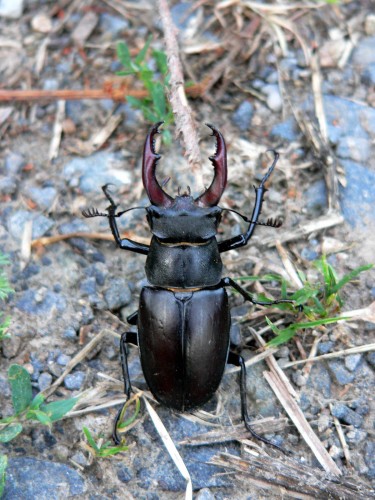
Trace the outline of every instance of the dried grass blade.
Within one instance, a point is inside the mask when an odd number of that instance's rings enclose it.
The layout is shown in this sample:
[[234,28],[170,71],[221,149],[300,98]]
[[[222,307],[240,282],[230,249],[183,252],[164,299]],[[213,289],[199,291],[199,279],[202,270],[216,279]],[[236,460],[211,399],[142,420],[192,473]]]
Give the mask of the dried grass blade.
[[339,476],[341,472],[316,435],[307,421],[298,405],[285,388],[283,384],[274,373],[264,372],[263,374],[269,384],[287,413],[297,428],[301,435],[312,451],[319,462],[326,472]]
[[50,145],[48,157],[50,161],[57,157],[60,145],[63,127],[63,122],[65,115],[65,100],[57,100],[57,109],[54,126],[53,131],[53,136]]
[[375,343],[371,343],[373,344],[368,344],[361,346],[350,348],[345,350],[341,350],[336,352],[324,354],[313,358],[307,358],[307,359],[290,362],[284,365],[284,368],[289,368],[289,367],[305,363],[310,363],[318,361],[325,359],[335,358],[348,355],[373,351],[375,350]]
[[169,454],[179,471],[186,481],[185,500],[192,500],[193,496],[192,495],[192,480],[183,460],[164,425],[159,417],[156,412],[144,396],[142,398],[149,413],[153,423],[167,450]]

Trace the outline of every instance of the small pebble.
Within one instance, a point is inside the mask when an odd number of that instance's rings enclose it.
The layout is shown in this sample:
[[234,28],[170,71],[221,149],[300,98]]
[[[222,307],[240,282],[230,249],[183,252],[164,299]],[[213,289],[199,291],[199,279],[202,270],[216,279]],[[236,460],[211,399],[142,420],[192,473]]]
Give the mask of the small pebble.
[[63,337],[69,340],[74,341],[77,339],[77,333],[75,329],[71,327],[66,328],[63,334]]
[[59,365],[64,366],[66,366],[69,362],[71,360],[71,356],[69,356],[65,354],[61,354],[57,357],[56,361]]
[[301,371],[297,371],[292,374],[293,381],[298,387],[302,387],[306,385],[308,376],[304,375]]
[[117,476],[120,481],[124,483],[126,483],[130,481],[133,477],[133,475],[129,468],[127,466],[123,465],[120,465],[116,467]]
[[52,21],[50,17],[43,13],[39,13],[32,17],[31,22],[31,26],[33,30],[42,33],[49,33],[52,29]]
[[349,407],[342,403],[337,403],[332,406],[332,414],[336,417],[341,421],[354,426],[355,427],[361,427],[363,421],[363,417],[356,412],[350,409]]
[[330,449],[329,450],[329,455],[334,459],[338,459],[343,457],[344,456],[342,448],[335,445],[332,445]]
[[53,379],[51,374],[47,372],[41,373],[38,379],[38,385],[41,392],[51,386],[52,382]]
[[352,372],[353,372],[357,369],[362,358],[362,355],[360,354],[353,354],[345,357],[345,367]]
[[208,488],[204,488],[200,490],[199,491],[195,496],[195,500],[215,500],[216,497],[215,496]]
[[7,176],[9,177],[4,177],[0,179],[0,194],[6,195],[10,195],[14,194],[17,190],[18,184],[16,178],[12,176]]
[[355,375],[346,368],[341,361],[340,361],[334,360],[336,361],[329,361],[328,364],[330,370],[335,377],[336,381],[341,385],[345,385],[350,383],[353,382]]
[[52,187],[46,187],[42,188],[36,187],[28,189],[26,193],[29,198],[37,204],[39,208],[43,210],[50,209],[57,195],[57,190]]
[[283,102],[279,87],[278,85],[270,84],[263,86],[262,91],[265,95],[266,93],[267,98],[266,103],[267,101],[267,106],[273,111],[277,112],[281,110],[282,108]]
[[367,436],[367,432],[358,429],[354,429],[347,432],[346,436],[346,440],[350,443],[356,444],[361,442],[365,440]]
[[249,130],[254,112],[254,107],[249,101],[245,100],[239,106],[233,114],[232,117],[233,122],[239,129],[242,132]]
[[64,382],[65,387],[69,390],[79,390],[81,389],[84,382],[85,377],[85,373],[81,371],[77,371],[75,372],[70,374],[65,377]]
[[375,14],[371,13],[373,14],[369,14],[366,16],[364,25],[366,34],[369,36],[374,36],[375,34]]
[[112,311],[117,310],[125,306],[130,303],[132,298],[130,290],[125,279],[119,278],[113,278],[110,280],[108,280],[108,287],[104,293],[104,297],[108,305],[108,309]]

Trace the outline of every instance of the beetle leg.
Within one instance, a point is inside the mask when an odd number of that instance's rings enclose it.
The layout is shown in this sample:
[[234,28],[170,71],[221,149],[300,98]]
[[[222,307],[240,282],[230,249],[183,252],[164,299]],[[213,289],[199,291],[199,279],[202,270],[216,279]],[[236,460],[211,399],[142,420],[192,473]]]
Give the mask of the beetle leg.
[[106,197],[110,203],[109,207],[107,208],[108,216],[109,223],[112,234],[118,246],[122,249],[131,251],[142,254],[147,255],[149,251],[149,246],[126,238],[122,239],[120,235],[116,220],[116,218],[122,215],[126,210],[117,214],[116,215],[116,210],[118,206],[113,199],[109,193],[108,188],[108,184],[101,187]]
[[138,319],[138,310],[127,316],[127,322],[131,325],[137,325]]
[[248,414],[247,405],[247,398],[246,375],[246,368],[244,358],[240,355],[231,351],[230,350],[227,363],[240,367],[240,386],[241,408],[241,416],[245,426],[252,436],[268,445],[272,446],[286,454],[286,451],[281,447],[256,433],[252,428],[250,424],[250,419]]
[[[132,389],[131,384],[128,368],[128,363],[127,359],[128,355],[128,344],[130,343],[137,346],[138,344],[137,333],[129,331],[130,332],[125,332],[121,335],[120,344],[120,354],[122,371],[124,383],[124,392],[129,400]],[[120,444],[121,440],[118,435],[117,428],[123,408],[126,403],[120,408],[117,414],[115,419],[112,437],[116,445]]]
[[265,187],[265,183],[268,179],[272,173],[278,160],[279,155],[276,151],[272,150],[274,155],[274,159],[272,164],[263,178],[259,186],[260,187],[255,188],[256,198],[249,226],[246,232],[232,238],[223,241],[218,244],[219,251],[220,253],[238,248],[246,245],[252,236],[254,231],[257,224],[258,219],[260,215],[263,202],[264,195],[267,190]]
[[285,299],[281,299],[270,301],[258,301],[254,299],[250,293],[249,293],[229,277],[224,277],[221,281],[222,286],[231,286],[243,296],[245,300],[249,301],[256,305],[264,305],[264,306],[277,304],[282,303],[286,303],[295,304],[294,300]]

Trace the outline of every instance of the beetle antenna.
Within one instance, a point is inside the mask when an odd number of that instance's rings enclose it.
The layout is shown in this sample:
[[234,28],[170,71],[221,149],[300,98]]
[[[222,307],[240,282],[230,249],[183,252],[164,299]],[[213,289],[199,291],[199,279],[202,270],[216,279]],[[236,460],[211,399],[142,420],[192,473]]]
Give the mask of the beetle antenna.
[[101,216],[106,217],[108,216],[108,214],[100,212],[95,208],[93,207],[86,210],[82,210],[82,214],[85,218],[89,218]]
[[90,208],[86,210],[86,209],[81,212],[84,217],[89,218],[101,216],[102,217],[120,217],[124,214],[132,210],[142,209],[146,211],[146,207],[139,206],[141,207],[133,207],[120,212],[116,214],[111,214],[100,212],[95,208]]
[[239,216],[246,222],[250,224],[254,224],[264,226],[277,228],[281,227],[282,223],[283,223],[282,218],[278,217],[274,219],[272,218],[268,218],[266,222],[262,221],[255,221],[251,220],[239,212],[235,210],[226,208],[221,209],[224,211],[224,210],[229,211],[235,213]]

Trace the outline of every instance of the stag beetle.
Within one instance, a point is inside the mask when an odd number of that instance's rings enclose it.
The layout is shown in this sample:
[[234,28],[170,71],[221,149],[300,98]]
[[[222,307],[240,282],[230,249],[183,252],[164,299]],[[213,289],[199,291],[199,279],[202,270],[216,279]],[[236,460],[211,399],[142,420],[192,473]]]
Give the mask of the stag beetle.
[[[82,212],[85,217],[108,216],[110,228],[117,245],[122,249],[146,255],[145,271],[149,285],[142,288],[138,310],[127,318],[129,325],[137,325],[137,332],[126,332],[122,334],[120,345],[125,394],[130,398],[131,386],[127,365],[128,343],[139,345],[142,369],[148,386],[157,400],[168,407],[180,411],[190,410],[201,406],[211,398],[219,386],[227,363],[233,364],[240,367],[240,381],[241,415],[246,427],[253,436],[266,443],[276,446],[254,432],[250,425],[246,401],[246,370],[243,357],[230,350],[230,330],[231,320],[226,287],[232,287],[246,300],[254,304],[268,305],[294,301],[287,300],[257,301],[245,290],[229,277],[222,278],[222,263],[220,254],[246,245],[252,236],[256,225],[279,227],[282,222],[270,219],[266,223],[258,221],[266,188],[265,184],[275,167],[279,156],[275,150],[273,163],[255,191],[256,197],[251,219],[236,212],[248,225],[246,232],[218,243],[216,236],[222,213],[225,209],[217,206],[227,183],[227,170],[226,147],[223,136],[214,126],[207,124],[216,140],[216,152],[210,159],[214,168],[214,177],[210,186],[197,198],[190,197],[190,190],[173,198],[165,192],[156,179],[155,171],[160,155],[155,152],[155,135],[159,132],[160,122],[151,127],[144,145],[142,173],[143,183],[151,205],[145,208],[152,238],[149,246],[120,236],[116,219],[133,208],[116,213],[118,206],[110,196],[108,185],[101,187],[110,204],[105,214],[93,209]],[[117,430],[120,411],[115,424],[113,436],[116,443],[120,441]]]

